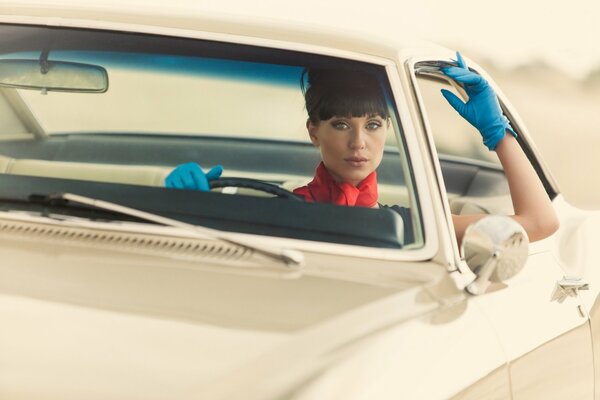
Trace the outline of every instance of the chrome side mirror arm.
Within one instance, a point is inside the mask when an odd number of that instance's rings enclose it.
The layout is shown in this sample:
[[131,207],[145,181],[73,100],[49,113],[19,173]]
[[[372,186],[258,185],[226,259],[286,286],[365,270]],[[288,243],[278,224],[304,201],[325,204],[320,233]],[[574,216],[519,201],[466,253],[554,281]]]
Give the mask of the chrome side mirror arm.
[[500,255],[496,250],[484,265],[482,266],[477,274],[477,278],[465,288],[470,294],[477,295],[485,293],[487,289],[492,281],[490,279],[497,266]]

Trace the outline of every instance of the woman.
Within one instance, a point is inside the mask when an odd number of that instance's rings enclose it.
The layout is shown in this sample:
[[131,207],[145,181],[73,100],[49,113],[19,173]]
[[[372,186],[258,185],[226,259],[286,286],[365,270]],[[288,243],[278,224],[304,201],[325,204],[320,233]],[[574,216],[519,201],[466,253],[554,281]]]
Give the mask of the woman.
[[[304,72],[301,79],[306,108],[309,117],[306,125],[311,142],[320,150],[322,162],[317,166],[315,178],[306,186],[295,189],[294,193],[300,195],[310,202],[323,202],[349,206],[378,207],[378,201],[376,170],[382,160],[389,121],[384,95],[375,76],[367,72],[348,70],[344,71],[323,69],[319,70],[311,69]],[[305,74],[308,78],[308,89],[304,87]]]
[[[293,191],[311,202],[323,202],[351,206],[378,207],[376,169],[382,160],[389,119],[384,93],[375,75],[362,71],[349,71],[313,69],[305,71],[302,77],[302,88],[309,117],[306,124],[311,143],[320,149],[322,161],[317,167],[315,178],[307,185]],[[447,67],[442,70],[449,77],[463,84],[469,100],[465,103],[449,91],[442,89],[442,94],[456,111],[479,131],[486,146],[492,151],[496,151],[507,178],[515,213],[512,217],[523,226],[532,242],[549,236],[558,229],[558,219],[551,202],[533,168],[515,139],[516,134],[502,113],[494,91],[483,77],[469,70],[461,56],[457,52],[457,67]],[[206,175],[196,163],[190,163],[177,167],[165,180],[167,187],[208,190],[208,180],[219,178],[223,167],[213,167]],[[453,215],[455,234],[460,245],[467,226],[486,215]],[[308,79],[308,88],[304,87],[305,73]]]

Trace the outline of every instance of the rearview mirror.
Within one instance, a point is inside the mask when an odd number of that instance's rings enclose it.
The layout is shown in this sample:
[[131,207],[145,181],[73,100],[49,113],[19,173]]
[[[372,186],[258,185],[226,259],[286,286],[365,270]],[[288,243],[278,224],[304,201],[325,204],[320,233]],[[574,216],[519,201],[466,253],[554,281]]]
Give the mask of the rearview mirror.
[[487,216],[469,226],[464,235],[461,248],[461,252],[467,264],[477,277],[466,289],[471,294],[481,294],[485,292],[491,282],[502,282],[509,279],[518,273],[522,269],[526,262],[528,254],[528,237],[522,226],[510,217],[498,215],[494,216]]
[[54,91],[84,93],[102,93],[108,90],[108,77],[106,69],[96,65],[61,61],[14,59],[0,59],[0,87],[5,87],[45,91]]

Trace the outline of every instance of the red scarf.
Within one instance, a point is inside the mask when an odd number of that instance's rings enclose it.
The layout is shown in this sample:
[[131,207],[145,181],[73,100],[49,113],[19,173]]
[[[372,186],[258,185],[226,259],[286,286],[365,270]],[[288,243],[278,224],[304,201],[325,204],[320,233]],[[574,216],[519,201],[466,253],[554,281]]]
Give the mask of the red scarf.
[[322,162],[316,168],[315,178],[307,185],[293,190],[293,193],[303,197],[308,202],[320,202],[348,206],[374,207],[377,203],[378,195],[376,174],[375,170],[356,186],[349,183],[336,183]]

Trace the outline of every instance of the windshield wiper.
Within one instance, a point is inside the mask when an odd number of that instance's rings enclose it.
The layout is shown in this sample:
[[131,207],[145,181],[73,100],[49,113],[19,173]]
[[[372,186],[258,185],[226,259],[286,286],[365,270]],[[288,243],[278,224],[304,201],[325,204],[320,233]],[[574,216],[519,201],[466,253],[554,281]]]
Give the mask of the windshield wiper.
[[274,248],[266,246],[260,246],[253,243],[249,243],[238,238],[233,238],[226,232],[201,226],[190,224],[173,219],[131,208],[114,203],[70,193],[58,193],[49,195],[39,194],[31,194],[28,199],[32,202],[54,206],[67,206],[73,203],[128,216],[162,225],[179,228],[249,249],[270,258],[283,263],[286,267],[296,269],[304,265],[304,257],[302,253],[296,250],[281,248]]

